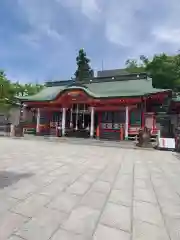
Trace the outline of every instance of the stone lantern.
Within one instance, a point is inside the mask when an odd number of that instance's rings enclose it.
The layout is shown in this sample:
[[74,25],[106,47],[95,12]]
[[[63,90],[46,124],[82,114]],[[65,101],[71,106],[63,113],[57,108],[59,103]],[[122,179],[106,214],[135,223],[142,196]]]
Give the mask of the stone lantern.
[[139,130],[138,141],[137,146],[147,148],[152,148],[151,139],[151,134],[150,129],[149,129],[146,127],[143,128],[145,129],[141,129]]

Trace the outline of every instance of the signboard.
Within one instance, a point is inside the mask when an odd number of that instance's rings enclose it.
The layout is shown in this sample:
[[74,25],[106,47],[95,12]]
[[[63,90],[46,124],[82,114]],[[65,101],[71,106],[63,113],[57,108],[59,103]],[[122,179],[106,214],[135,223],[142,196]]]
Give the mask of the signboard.
[[62,102],[68,102],[72,103],[71,102],[75,103],[78,102],[82,102],[84,103],[88,101],[89,99],[88,95],[82,91],[78,90],[74,90],[64,93],[60,99]]
[[120,129],[122,125],[123,124],[115,123],[101,123],[101,128],[103,129],[116,130],[120,130]]
[[175,149],[175,139],[173,138],[159,138],[159,146],[160,148],[171,149]]
[[76,97],[78,96],[83,93],[80,91],[71,91],[67,93],[69,95],[67,96]]

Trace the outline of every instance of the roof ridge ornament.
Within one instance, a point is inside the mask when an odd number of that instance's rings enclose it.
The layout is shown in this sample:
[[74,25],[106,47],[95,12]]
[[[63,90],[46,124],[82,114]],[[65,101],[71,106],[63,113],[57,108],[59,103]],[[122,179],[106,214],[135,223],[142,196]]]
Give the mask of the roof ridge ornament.
[[70,84],[67,86],[67,90],[69,87],[76,87],[87,88],[83,83],[75,82]]

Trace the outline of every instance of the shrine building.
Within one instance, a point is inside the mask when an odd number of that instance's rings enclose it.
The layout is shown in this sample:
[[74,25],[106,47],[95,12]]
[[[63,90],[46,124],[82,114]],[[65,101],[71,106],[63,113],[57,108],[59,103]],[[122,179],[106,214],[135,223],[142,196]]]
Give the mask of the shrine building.
[[[110,73],[109,76],[101,74],[100,76],[80,82],[71,80],[63,81],[47,82],[45,88],[35,95],[31,96],[21,97],[19,99],[24,109],[24,113],[22,117],[25,124],[26,129],[30,128],[35,130],[36,135],[51,135],[73,137],[86,137],[117,140],[126,140],[135,138],[140,128],[146,126],[151,129],[151,133],[152,137],[156,137],[158,129],[156,122],[156,114],[157,108],[161,107],[163,102],[172,95],[173,91],[153,88],[152,83],[152,79],[148,77],[146,73],[135,73],[131,74],[127,73],[118,75]],[[34,117],[28,119],[28,112],[32,112]]]

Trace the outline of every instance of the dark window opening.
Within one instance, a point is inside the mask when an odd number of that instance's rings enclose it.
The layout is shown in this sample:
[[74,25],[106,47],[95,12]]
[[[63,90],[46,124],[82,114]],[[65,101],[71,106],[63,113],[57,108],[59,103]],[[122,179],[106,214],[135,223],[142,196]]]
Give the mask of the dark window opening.
[[141,126],[141,110],[139,109],[135,109],[131,111],[130,112],[130,119],[129,120],[130,126]]

